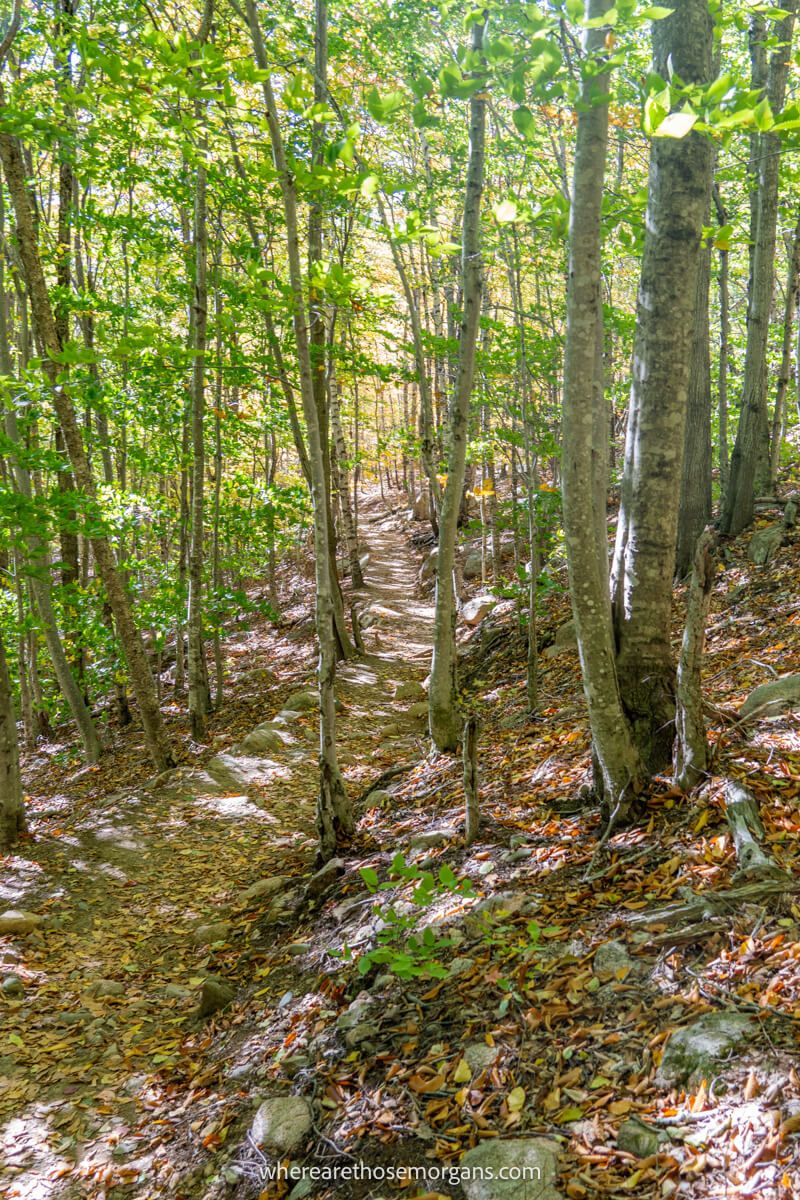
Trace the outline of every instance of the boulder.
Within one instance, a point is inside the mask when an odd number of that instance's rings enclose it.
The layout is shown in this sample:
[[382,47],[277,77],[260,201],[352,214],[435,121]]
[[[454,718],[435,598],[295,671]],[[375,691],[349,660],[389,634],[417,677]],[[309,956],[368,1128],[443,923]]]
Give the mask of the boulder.
[[207,946],[217,942],[223,942],[227,940],[231,927],[229,922],[221,921],[197,926],[191,933],[191,942],[197,946]]
[[410,519],[416,521],[426,521],[430,520],[430,504],[427,492],[421,492],[414,497],[409,514]]
[[277,1158],[281,1159],[294,1153],[300,1148],[312,1129],[313,1121],[311,1108],[307,1100],[298,1096],[280,1096],[270,1098],[261,1103],[255,1115],[250,1133],[255,1145],[266,1150]]
[[245,905],[265,897],[270,897],[288,887],[291,883],[291,877],[279,875],[257,881],[237,897],[238,903]]
[[577,644],[577,638],[574,620],[569,620],[559,627],[555,633],[553,643],[544,649],[543,653],[545,657],[552,658],[576,648]]
[[560,1200],[561,1194],[553,1186],[556,1175],[559,1146],[553,1141],[542,1138],[516,1138],[510,1139],[494,1138],[485,1140],[463,1155],[460,1161],[463,1193],[468,1200],[523,1200]]
[[22,980],[17,976],[13,974],[9,974],[3,978],[0,984],[0,992],[5,996],[14,997],[24,995],[24,986]]
[[785,529],[794,529],[797,523],[798,505],[794,500],[789,500],[785,506],[783,516],[783,524]]
[[595,953],[593,967],[594,973],[601,982],[624,979],[636,965],[629,955],[625,944],[619,941],[609,941],[600,945]]
[[234,999],[235,989],[226,980],[211,976],[203,981],[198,1008],[198,1015],[202,1018],[210,1016],[226,1007]]
[[480,549],[472,549],[466,554],[463,565],[463,576],[465,580],[472,580],[481,578],[482,574],[482,557]]
[[446,844],[457,836],[457,829],[450,827],[420,832],[410,838],[408,846],[412,849],[425,849],[436,848]]
[[8,910],[0,914],[0,936],[11,934],[28,934],[40,927],[44,919],[39,915],[23,910]]
[[396,701],[411,701],[420,702],[427,699],[427,694],[424,687],[417,681],[410,680],[399,683],[396,687],[394,697]]
[[391,793],[383,789],[375,789],[368,794],[364,803],[368,809],[377,807],[384,808],[390,807],[394,799]]
[[285,710],[300,712],[317,710],[319,707],[319,696],[317,692],[312,690],[301,690],[291,694],[284,703],[283,708]]
[[751,537],[748,547],[747,556],[749,560],[757,565],[766,565],[774,556],[783,543],[785,529],[780,523],[774,523],[756,531]]
[[433,548],[426,556],[421,565],[419,572],[419,581],[422,586],[427,585],[431,583],[436,575],[438,559],[438,548]]
[[464,604],[461,614],[465,623],[472,627],[477,626],[493,609],[497,603],[497,599],[493,596],[486,594],[481,594]]
[[270,723],[264,723],[253,730],[241,743],[242,751],[258,754],[279,752],[284,746],[284,740],[280,733]]
[[418,720],[427,720],[428,716],[429,706],[427,700],[421,700],[413,703],[409,708],[408,712],[411,717]]
[[747,697],[739,710],[739,718],[745,718],[752,716],[774,716],[785,710],[800,710],[800,674],[793,674],[772,680],[755,688]]
[[723,1069],[731,1055],[741,1050],[752,1041],[757,1027],[749,1017],[736,1013],[714,1012],[706,1015],[673,1033],[666,1047],[658,1073],[660,1081],[667,1084],[689,1082],[693,1077],[711,1079]]
[[340,858],[332,858],[321,868],[311,876],[306,885],[305,890],[306,897],[315,898],[323,894],[329,887],[335,883],[339,876],[343,874],[345,869],[345,861]]
[[101,979],[93,982],[87,990],[87,995],[97,998],[117,997],[125,994],[126,990],[125,984],[120,981],[105,979]]

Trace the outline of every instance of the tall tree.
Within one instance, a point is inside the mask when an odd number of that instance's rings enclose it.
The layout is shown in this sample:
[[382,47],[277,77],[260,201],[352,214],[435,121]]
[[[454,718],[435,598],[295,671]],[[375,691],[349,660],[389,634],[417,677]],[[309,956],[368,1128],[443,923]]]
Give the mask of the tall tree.
[[[455,751],[460,743],[461,721],[458,707],[456,642],[455,637],[455,594],[453,580],[456,535],[465,477],[469,408],[474,378],[477,342],[482,304],[483,266],[481,255],[481,205],[484,183],[486,96],[482,88],[470,98],[469,146],[461,239],[461,280],[463,313],[460,332],[457,374],[449,408],[447,474],[440,512],[436,583],[434,643],[429,698],[430,732],[436,746],[443,751]],[[486,15],[479,11],[471,15],[472,31],[469,64],[474,78],[480,79],[485,71],[483,52]]]

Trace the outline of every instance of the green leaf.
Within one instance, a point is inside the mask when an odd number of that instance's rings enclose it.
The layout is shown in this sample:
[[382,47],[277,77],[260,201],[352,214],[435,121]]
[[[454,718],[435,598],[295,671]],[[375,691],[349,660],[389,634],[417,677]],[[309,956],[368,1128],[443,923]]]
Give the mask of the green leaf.
[[507,199],[494,206],[493,210],[495,218],[499,224],[508,224],[512,223],[517,219],[518,211],[517,205],[513,200]]
[[639,15],[641,18],[654,21],[663,19],[671,15],[674,10],[665,7],[657,6],[650,6],[642,11]]
[[654,131],[653,136],[680,139],[688,135],[698,119],[698,114],[686,110],[668,114]]
[[363,868],[359,871],[367,887],[370,891],[374,891],[378,889],[379,883],[379,879],[375,870],[371,868]]
[[525,106],[521,106],[514,111],[512,115],[513,122],[518,131],[528,140],[531,141],[535,133],[535,119],[530,109]]

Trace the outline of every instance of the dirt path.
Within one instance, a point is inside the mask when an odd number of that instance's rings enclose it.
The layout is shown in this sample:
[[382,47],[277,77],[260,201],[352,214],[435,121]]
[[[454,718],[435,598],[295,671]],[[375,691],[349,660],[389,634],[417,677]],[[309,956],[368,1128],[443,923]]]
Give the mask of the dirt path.
[[[121,790],[87,812],[73,806],[59,824],[43,823],[25,854],[14,857],[0,883],[0,908],[29,909],[45,919],[40,929],[23,936],[0,938],[0,1160],[4,1196],[43,1200],[53,1197],[149,1195],[158,1157],[150,1128],[146,1146],[141,1136],[142,1114],[185,1103],[207,1035],[195,1015],[199,983],[211,972],[248,984],[237,969],[256,916],[237,899],[254,881],[310,873],[315,847],[313,829],[316,782],[316,719],[313,712],[283,711],[270,727],[281,748],[255,754],[234,746],[197,768],[181,768],[144,789]],[[405,539],[395,521],[371,501],[363,509],[362,534],[370,553],[365,573],[366,657],[340,669],[340,760],[351,793],[360,794],[383,769],[424,753],[424,720],[393,697],[398,683],[421,680],[429,669],[432,611],[415,597],[415,572]],[[209,945],[198,944],[197,926],[222,921],[228,925]]]

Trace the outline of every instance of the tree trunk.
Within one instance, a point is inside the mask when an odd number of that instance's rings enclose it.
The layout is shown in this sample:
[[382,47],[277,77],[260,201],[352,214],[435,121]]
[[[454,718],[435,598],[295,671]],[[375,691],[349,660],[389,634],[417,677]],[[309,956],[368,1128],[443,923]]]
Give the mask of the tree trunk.
[[[646,229],[638,299],[633,373],[612,584],[618,652],[617,673],[624,707],[631,723],[638,752],[650,772],[656,772],[671,762],[674,733],[675,666],[670,647],[671,603],[690,364],[703,223],[708,210],[711,180],[712,143],[703,135],[692,133],[682,139],[654,137],[651,151]],[[653,22],[654,67],[663,76],[668,66],[687,83],[706,83],[711,66],[711,25],[706,0],[679,0],[669,17]]]
[[0,631],[0,852],[8,851],[26,829],[19,764],[16,718],[6,657],[2,636]]
[[[615,652],[608,579],[608,547],[606,525],[608,474],[605,431],[605,407],[602,389],[601,218],[608,130],[608,73],[596,71],[597,57],[603,51],[607,30],[589,29],[583,39],[590,68],[583,81],[577,129],[570,224],[562,438],[562,477],[565,533],[571,596],[581,662],[583,683],[592,734],[595,789],[611,817],[625,815],[641,785],[642,770],[621,701],[615,667]],[[606,14],[613,0],[591,0],[587,14],[591,20]]]
[[696,289],[696,311],[690,361],[688,399],[681,483],[675,573],[678,579],[684,579],[691,571],[698,539],[711,518],[712,502],[711,481],[712,459],[711,430],[711,376],[709,314],[711,250],[709,246],[702,249]]
[[706,622],[714,579],[716,538],[709,529],[700,536],[697,544],[688,598],[686,620],[677,673],[676,704],[676,732],[674,774],[676,786],[688,791],[704,778],[709,764],[703,710],[701,679]]
[[347,465],[347,452],[341,420],[340,386],[332,355],[329,366],[328,381],[330,408],[330,419],[333,441],[331,458],[334,482],[340,505],[345,544],[352,585],[357,590],[363,589],[364,581],[359,558],[357,541],[351,506]]
[[[324,459],[313,381],[299,243],[297,201],[294,176],[287,164],[262,34],[254,0],[247,0],[247,17],[257,67],[263,73],[262,88],[275,168],[281,188],[294,327],[303,408],[307,429],[312,494],[316,584],[317,590],[316,621],[319,650],[318,676],[320,695],[320,788],[317,805],[317,828],[319,836],[319,858],[325,861],[334,855],[340,840],[353,834],[354,820],[337,762],[336,747],[335,678],[337,650],[334,605],[331,576],[328,516]],[[317,23],[325,19],[324,0],[318,0]]]
[[[757,155],[758,187],[747,317],[747,336],[741,410],[730,470],[730,480],[721,519],[721,532],[734,536],[753,521],[755,495],[769,487],[769,446],[767,350],[774,279],[781,139],[778,134],[767,132],[759,135]],[[783,106],[789,67],[791,45],[798,0],[787,0],[782,10],[787,14],[776,21],[774,32],[777,41],[769,64],[766,92],[773,113],[778,113]]]
[[791,374],[791,369],[793,342],[793,327],[800,289],[800,216],[787,248],[789,258],[785,298],[781,363],[778,378],[773,416],[770,449],[770,490],[775,491],[777,486],[780,458],[786,422],[786,400]]
[[[40,348],[43,369],[62,431],[77,485],[92,506],[97,507],[96,489],[70,392],[60,381],[58,361],[62,351],[39,253],[26,180],[26,171],[19,141],[8,133],[0,133],[0,157],[16,217],[16,239]],[[131,604],[107,536],[97,532],[90,538],[95,558],[110,603],[138,702],[149,752],[159,771],[174,765],[172,750],[162,721],[153,680],[143,643],[134,621]],[[5,97],[0,92],[0,105],[5,106]]]

